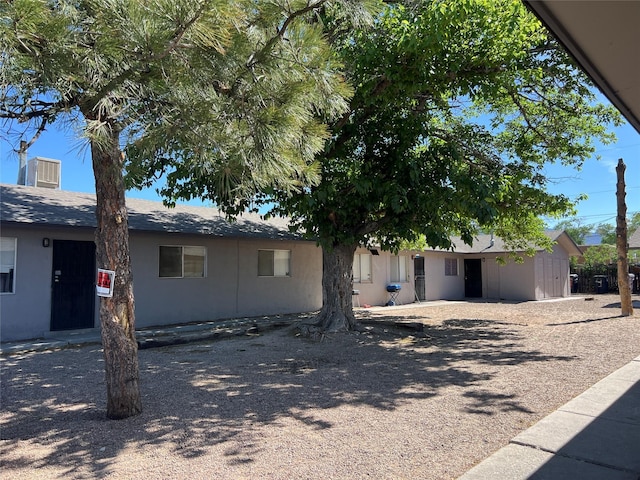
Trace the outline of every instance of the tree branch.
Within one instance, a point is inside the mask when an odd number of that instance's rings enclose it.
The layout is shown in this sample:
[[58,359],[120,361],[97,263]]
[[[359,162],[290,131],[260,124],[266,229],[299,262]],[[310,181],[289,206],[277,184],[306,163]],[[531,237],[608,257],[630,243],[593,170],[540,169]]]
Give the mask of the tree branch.
[[[36,131],[32,137],[30,141],[27,142],[24,148],[26,152],[38,139],[41,135],[43,131],[44,131],[49,120],[49,117],[45,116],[46,117],[42,117],[41,122]],[[22,151],[22,146],[21,149]]]
[[178,48],[182,39],[188,30],[202,15],[204,10],[209,2],[204,1],[191,19],[178,27],[165,49],[158,54],[152,53],[145,57],[140,59],[138,68],[127,68],[107,83],[94,95],[86,102],[85,108],[92,110],[98,103],[103,98],[110,92],[114,91],[116,87],[121,85],[135,74],[139,74],[141,79],[150,73],[147,65],[156,63],[165,58]]
[[508,92],[510,98],[511,98],[521,114],[526,123],[528,128],[536,134],[540,139],[546,143],[546,137],[537,127],[530,119],[526,110],[526,109],[519,99],[517,94],[512,91]]
[[267,41],[262,49],[257,52],[252,53],[246,63],[246,67],[250,69],[258,63],[274,48],[275,44],[283,38],[288,28],[295,19],[305,14],[318,8],[327,2],[329,0],[320,0],[315,3],[307,3],[307,6],[299,10],[292,12],[285,20],[280,28],[278,28],[276,34]]

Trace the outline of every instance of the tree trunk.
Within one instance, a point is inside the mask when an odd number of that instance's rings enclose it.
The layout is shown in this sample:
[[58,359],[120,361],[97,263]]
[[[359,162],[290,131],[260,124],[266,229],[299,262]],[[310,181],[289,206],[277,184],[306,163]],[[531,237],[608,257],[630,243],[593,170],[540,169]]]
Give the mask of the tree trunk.
[[115,271],[112,297],[100,297],[100,314],[102,342],[105,362],[107,394],[107,418],[120,419],[136,415],[142,412],[141,397],[139,387],[139,372],[135,331],[133,284],[129,248],[128,217],[125,202],[125,193],[123,173],[123,158],[119,146],[120,131],[113,125],[108,139],[101,140],[100,146],[92,142],[91,149],[96,189],[97,204],[96,208],[97,226],[95,237],[97,267]]
[[627,210],[625,198],[625,185],[624,174],[626,167],[622,159],[619,159],[616,169],[617,177],[617,188],[616,192],[617,202],[616,241],[617,252],[618,258],[617,262],[618,284],[621,301],[621,312],[622,316],[629,316],[633,315],[633,307],[629,282],[627,250],[628,249],[626,216]]
[[323,248],[323,275],[322,279],[323,295],[323,305],[316,322],[322,331],[331,332],[353,330],[356,324],[352,302],[353,274],[352,266],[356,245],[337,245],[330,250]]

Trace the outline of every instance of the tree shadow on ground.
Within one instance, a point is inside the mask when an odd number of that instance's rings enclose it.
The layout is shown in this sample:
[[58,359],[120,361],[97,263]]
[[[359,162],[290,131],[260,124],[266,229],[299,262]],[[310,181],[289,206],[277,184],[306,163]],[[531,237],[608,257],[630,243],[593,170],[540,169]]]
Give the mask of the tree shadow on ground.
[[[586,324],[588,323],[605,321],[623,317],[621,314],[611,316],[579,320],[562,322],[550,323],[546,324],[546,326],[559,326],[579,324]],[[614,302],[602,306],[603,309],[612,309],[614,308],[621,309],[621,302]],[[632,300],[633,308],[640,308],[640,301],[636,300]]]
[[[54,466],[63,470],[66,478],[102,478],[112,473],[116,459],[121,452],[161,446],[186,459],[206,455],[212,446],[223,446],[227,463],[236,464],[251,463],[264,446],[255,431],[266,424],[278,429],[281,422],[297,422],[302,429],[327,430],[335,426],[321,416],[322,411],[346,405],[377,409],[383,414],[415,400],[436,397],[449,387],[474,389],[465,395],[472,401],[469,411],[483,416],[506,410],[528,411],[512,394],[494,391],[489,383],[497,366],[556,361],[571,361],[572,357],[550,355],[523,347],[521,334],[515,326],[487,320],[451,319],[436,325],[425,325],[422,338],[384,325],[360,332],[330,335],[319,342],[293,336],[290,329],[237,339],[144,350],[139,353],[144,412],[139,416],[119,421],[105,419],[105,385],[101,350],[97,347],[28,354],[2,358],[2,413],[0,417],[2,468],[9,478],[13,470]],[[29,441],[43,447],[40,455],[33,459],[22,450]]]
[[[605,305],[603,308],[616,308],[620,309],[621,307],[621,302],[616,302]],[[640,300],[632,300],[632,304],[633,308],[640,308]]]

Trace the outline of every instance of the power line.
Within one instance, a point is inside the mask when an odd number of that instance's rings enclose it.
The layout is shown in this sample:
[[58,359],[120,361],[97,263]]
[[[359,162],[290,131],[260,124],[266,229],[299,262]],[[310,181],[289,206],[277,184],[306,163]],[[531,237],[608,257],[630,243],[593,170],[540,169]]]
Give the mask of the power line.
[[[590,219],[594,219],[600,217],[607,217],[600,220],[595,221],[586,223],[584,226],[595,226],[599,224],[606,223],[610,220],[614,220],[618,214],[615,213],[602,213],[604,214],[581,215],[570,217],[565,217],[565,220],[571,220],[578,221]],[[631,217],[636,214],[640,213],[640,211],[627,211],[627,218]],[[564,220],[556,220],[555,223],[560,223]],[[547,220],[552,220],[551,218]],[[551,221],[547,223],[552,223]]]
[[[608,213],[595,214],[587,215],[580,215],[580,217],[585,218],[589,217],[608,216],[615,216],[618,214],[615,212],[610,212]],[[640,213],[640,211],[627,211],[627,215],[633,215],[637,213]]]
[[634,143],[632,144],[624,145],[620,145],[616,144],[616,146],[610,148],[602,149],[595,150],[594,153],[596,154],[604,152],[620,150],[633,147],[640,146],[640,143]]

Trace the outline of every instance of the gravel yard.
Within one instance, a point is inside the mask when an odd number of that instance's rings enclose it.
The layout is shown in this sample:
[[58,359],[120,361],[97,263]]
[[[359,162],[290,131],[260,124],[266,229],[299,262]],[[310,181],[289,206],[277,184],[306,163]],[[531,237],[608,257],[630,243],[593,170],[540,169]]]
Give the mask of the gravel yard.
[[[447,302],[356,311],[364,326],[363,331],[311,339],[296,336],[291,327],[240,337],[139,351],[144,412],[140,416],[120,421],[107,420],[102,352],[98,345],[1,357],[0,475],[2,479],[342,479],[452,479],[508,443],[511,438],[640,354],[640,316],[620,317],[619,298],[611,294],[558,301],[514,303]],[[394,321],[425,324],[422,333],[393,326]]]

